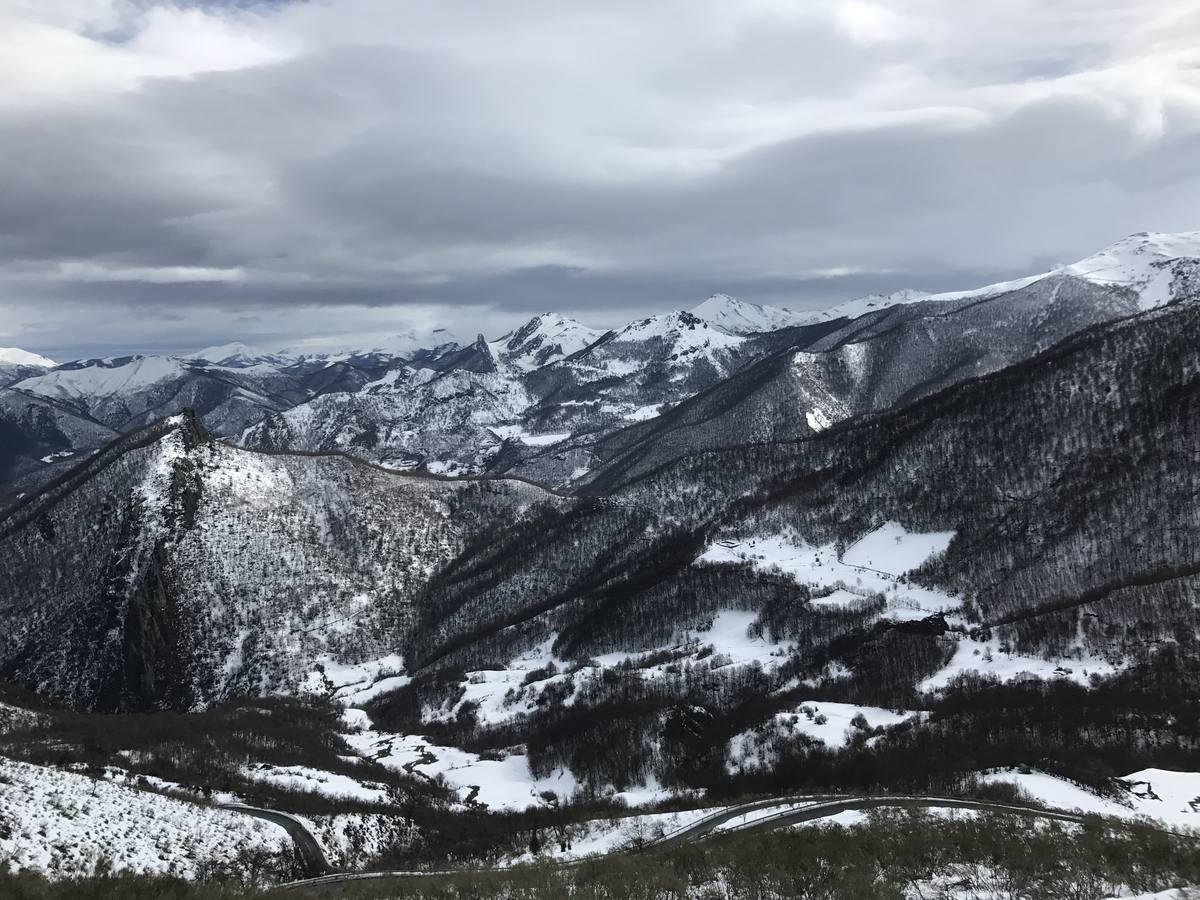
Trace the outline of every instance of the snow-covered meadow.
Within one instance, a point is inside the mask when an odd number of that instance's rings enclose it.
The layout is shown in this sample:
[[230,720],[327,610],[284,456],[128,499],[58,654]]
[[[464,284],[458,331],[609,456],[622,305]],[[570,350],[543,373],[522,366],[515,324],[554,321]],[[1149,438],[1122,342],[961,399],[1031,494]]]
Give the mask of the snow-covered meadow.
[[245,868],[246,856],[266,854],[283,869],[289,868],[293,843],[285,831],[274,825],[230,811],[205,806],[76,773],[0,758],[0,865],[14,871],[33,870],[55,877],[86,875],[105,870],[195,878],[205,870]]

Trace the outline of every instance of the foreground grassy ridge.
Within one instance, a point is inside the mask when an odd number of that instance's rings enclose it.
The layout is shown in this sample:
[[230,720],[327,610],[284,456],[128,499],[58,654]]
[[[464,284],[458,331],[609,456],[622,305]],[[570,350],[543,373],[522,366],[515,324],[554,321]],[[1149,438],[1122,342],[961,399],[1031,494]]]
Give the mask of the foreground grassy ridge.
[[817,828],[729,836],[666,851],[619,855],[568,868],[540,864],[506,871],[353,883],[291,891],[260,891],[229,884],[189,885],[171,880],[109,877],[51,884],[34,877],[0,875],[0,897],[10,900],[219,900],[242,897],[359,900],[557,900],[566,896],[580,900],[759,900],[800,897],[815,900],[897,900],[917,897],[927,900],[984,896],[998,900],[1097,900],[1128,889],[1141,893],[1200,882],[1200,844],[1147,827],[1110,833],[1099,820],[1082,827],[1044,823],[1032,828],[1027,819],[996,815],[948,821],[918,813],[890,812],[872,813],[867,822],[849,829]]

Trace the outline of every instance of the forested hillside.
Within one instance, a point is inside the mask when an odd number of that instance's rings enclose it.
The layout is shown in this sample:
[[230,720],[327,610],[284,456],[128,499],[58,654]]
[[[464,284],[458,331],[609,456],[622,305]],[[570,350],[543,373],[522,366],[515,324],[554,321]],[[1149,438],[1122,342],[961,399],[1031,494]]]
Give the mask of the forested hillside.
[[[195,708],[241,695],[297,690],[324,667],[402,658],[404,677],[368,705],[375,720],[393,733],[421,733],[480,752],[526,743],[535,774],[568,768],[585,784],[690,783],[782,753],[771,723],[809,696],[832,696],[881,707],[928,708],[927,694],[966,689],[954,679],[974,673],[1058,679],[1086,687],[1100,679],[1127,678],[1168,658],[1186,667],[1196,660],[1197,476],[1193,430],[1200,390],[1200,308],[1179,303],[1078,334],[1031,360],[886,413],[833,426],[805,439],[694,453],[590,497],[568,499],[518,481],[438,480],[397,475],[338,456],[254,453],[217,443],[189,416],[129,436],[0,520],[4,624],[0,661],[4,677],[81,706],[100,709]],[[488,675],[520,656],[543,661],[513,685],[493,690]]]

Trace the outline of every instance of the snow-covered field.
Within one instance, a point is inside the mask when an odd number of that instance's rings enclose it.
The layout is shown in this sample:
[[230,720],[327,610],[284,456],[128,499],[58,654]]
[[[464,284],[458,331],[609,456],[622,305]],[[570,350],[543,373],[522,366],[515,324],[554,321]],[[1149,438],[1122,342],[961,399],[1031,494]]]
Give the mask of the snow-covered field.
[[769,720],[754,728],[741,732],[730,739],[727,749],[727,769],[732,773],[770,768],[779,760],[775,744],[793,745],[799,735],[818,741],[831,749],[844,748],[856,731],[890,727],[923,714],[825,701],[808,701],[798,704],[795,710],[778,712]]
[[987,782],[1015,784],[1034,799],[1054,808],[1128,819],[1150,817],[1175,828],[1200,830],[1200,773],[1170,771],[1159,769],[1146,769],[1120,778],[1129,787],[1129,793],[1121,798],[1121,802],[1098,795],[1078,785],[1042,772],[1006,770],[985,773],[982,777]]
[[1100,657],[1080,652],[1078,658],[1060,658],[1048,659],[1003,652],[1000,638],[994,637],[986,642],[960,636],[953,656],[945,667],[923,680],[918,686],[921,691],[936,691],[944,688],[956,677],[969,671],[993,676],[1002,682],[1024,677],[1045,679],[1064,678],[1086,685],[1093,676],[1107,677],[1116,673],[1119,667]]
[[[520,753],[502,754],[484,756],[452,747],[436,745],[417,735],[402,735],[377,731],[368,728],[346,735],[347,740],[358,753],[390,769],[441,780],[465,802],[473,802],[495,809],[521,809],[544,804],[542,793],[551,792],[564,800],[575,792],[577,784],[570,772],[561,772],[551,778],[535,779],[530,771],[527,757]],[[364,712],[354,711],[356,721],[361,725]]]
[[961,602],[944,591],[904,583],[900,578],[947,548],[954,536],[953,532],[925,533],[909,532],[898,522],[887,522],[850,545],[839,559],[835,545],[811,545],[796,535],[764,535],[735,539],[722,539],[707,547],[696,561],[716,563],[749,563],[759,569],[779,571],[812,588],[816,607],[850,605],[882,594],[887,604],[883,616],[895,619],[914,619],[957,609]]
[[382,693],[402,687],[411,680],[404,672],[404,662],[401,656],[393,654],[378,659],[358,664],[341,664],[329,657],[324,657],[319,663],[318,667],[304,677],[301,684],[301,692],[328,696],[347,707],[360,706]]
[[289,858],[293,844],[285,831],[275,825],[228,811],[198,805],[79,774],[0,758],[0,867],[38,871],[53,877],[87,875],[109,866],[114,871],[173,875],[191,879],[208,866],[238,866],[242,853],[266,853],[281,860]]
[[392,792],[387,785],[355,779],[342,774],[324,771],[303,766],[277,766],[266,764],[251,764],[243,767],[241,774],[248,779],[286,790],[315,794],[326,797],[369,803],[385,804],[394,799]]

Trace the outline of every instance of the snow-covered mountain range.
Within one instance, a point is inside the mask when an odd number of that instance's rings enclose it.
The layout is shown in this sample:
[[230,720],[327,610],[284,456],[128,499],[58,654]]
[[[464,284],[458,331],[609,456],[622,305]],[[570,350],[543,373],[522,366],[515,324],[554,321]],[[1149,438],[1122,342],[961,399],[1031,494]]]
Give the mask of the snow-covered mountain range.
[[1170,302],[1193,288],[1200,255],[1200,233],[1134,235],[1091,257],[1033,276],[966,291],[932,294],[911,290],[866,297],[819,311],[791,311],[716,294],[690,310],[655,315],[606,332],[549,311],[498,339],[455,340],[443,329],[386,336],[368,348],[312,349],[293,347],[269,352],[237,342],[178,356],[144,356],[83,360],[61,365],[22,351],[3,351],[0,370],[12,382],[0,391],[0,427],[7,438],[0,459],[0,490],[11,496],[35,488],[113,436],[191,407],[213,433],[251,448],[346,452],[395,469],[457,474],[512,473],[564,488],[584,484],[612,465],[628,465],[634,453],[648,466],[694,447],[805,436],[860,413],[882,409],[1027,358],[1077,330]]
[[[0,353],[16,379],[0,391],[0,674],[0,795],[31,824],[0,822],[0,850],[21,864],[73,875],[111,852],[143,869],[192,876],[263,853],[279,873],[290,865],[279,833],[196,801],[257,798],[299,812],[332,860],[434,839],[453,845],[461,812],[537,807],[548,823],[571,802],[613,810],[625,803],[853,789],[946,790],[1013,779],[1033,792],[1083,789],[1027,769],[1030,762],[1107,791],[1094,808],[1189,827],[1200,814],[1185,796],[1200,769],[1200,511],[1195,420],[1200,412],[1200,233],[1136,235],[1073,265],[965,292],[871,296],[819,312],[797,312],[722,296],[602,331],[548,311],[500,338],[399,335],[364,349],[264,351],[238,342],[184,354],[54,362],[12,350]],[[131,836],[152,819],[154,855]],[[120,834],[95,838],[97,817],[119,822]],[[55,828],[78,849],[54,858]]]

